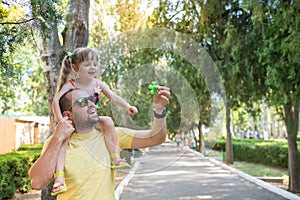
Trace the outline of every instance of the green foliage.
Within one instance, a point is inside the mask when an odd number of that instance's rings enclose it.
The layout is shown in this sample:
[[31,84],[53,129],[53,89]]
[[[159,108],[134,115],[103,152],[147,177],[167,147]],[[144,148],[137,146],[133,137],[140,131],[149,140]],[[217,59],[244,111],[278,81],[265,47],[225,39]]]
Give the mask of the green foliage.
[[11,173],[10,174],[10,170],[6,164],[6,162],[4,159],[0,158],[0,194],[0,198],[2,199],[9,198],[13,197],[14,193],[15,193],[16,189],[15,185],[13,181],[13,177]]
[[1,155],[0,160],[0,185],[1,183],[0,192],[0,198],[3,199],[8,198],[12,198],[16,191],[23,193],[25,193],[32,189],[30,183],[28,175],[28,171],[33,162],[39,157],[41,151],[42,145],[30,145],[28,146],[22,146],[18,151]]
[[[260,164],[246,162],[240,161],[238,161],[234,163],[233,167],[234,167],[252,176],[259,177],[281,177],[285,179],[286,179],[288,174],[286,168],[281,168],[268,166]],[[286,184],[288,183],[286,182],[285,182]]]
[[38,0],[31,0],[32,12],[32,14],[35,20],[35,26],[39,27],[41,31],[40,33],[43,34],[44,39],[49,38],[51,38],[49,34],[53,28],[57,26],[59,22],[62,18],[62,15],[57,6],[58,1],[54,0],[42,0],[44,1]]
[[[204,76],[191,65],[190,60],[185,60],[182,56],[184,55],[179,55],[175,52],[164,52],[164,58],[166,58],[168,66],[179,74],[173,77],[184,77],[184,78],[188,83],[196,97],[197,102],[193,102],[193,99],[184,99],[185,103],[192,109],[196,107],[200,110],[190,110],[184,111],[180,109],[187,109],[182,107],[179,102],[174,101],[172,107],[173,118],[174,124],[184,123],[184,129],[189,129],[198,124],[208,125],[215,120],[215,115],[211,115],[214,110],[212,103],[211,94],[205,81]],[[165,0],[167,1],[160,1],[158,6],[155,10],[151,20],[156,20],[153,27],[165,28],[179,32],[184,34],[195,41],[201,43],[205,47],[204,40],[203,27],[200,26],[201,17],[200,16],[200,8],[204,3],[201,1],[180,1],[174,2]],[[192,94],[185,94],[185,92],[190,92],[181,86],[177,87],[181,89],[176,93],[189,98]],[[189,112],[188,120],[184,121],[179,117],[185,112]],[[183,41],[176,41],[179,43],[173,46],[176,46],[185,45]],[[176,88],[176,82],[173,78],[172,87]],[[179,130],[183,132],[188,130]],[[203,9],[201,7],[201,14]],[[174,105],[175,103],[179,105]]]
[[[196,96],[198,103],[200,113],[195,113],[194,114],[195,110],[191,110],[189,111],[190,115],[190,127],[199,122],[204,125],[209,126],[210,123],[214,120],[217,115],[211,115],[213,111],[217,111],[212,108],[212,102],[211,95],[206,82],[200,72],[195,69],[188,61],[184,60],[178,56],[171,54],[172,55],[167,54],[171,66],[183,76],[188,82]],[[196,103],[191,101],[191,99],[190,99],[186,99],[186,104],[193,104]],[[199,118],[195,120],[195,118],[198,114]],[[187,97],[191,95],[187,94],[186,94]],[[182,88],[183,90],[186,88]],[[193,106],[188,106],[191,107]]]
[[[29,10],[24,8],[28,3],[20,4],[10,1],[6,3],[4,8],[1,2],[0,9],[0,19],[1,23],[0,32],[0,87],[1,102],[0,111],[3,114],[9,114],[13,112],[22,111],[29,114],[46,115],[47,105],[39,102],[46,102],[46,91],[44,85],[40,80],[44,80],[41,74],[41,70],[36,74],[29,74],[28,71],[34,71],[33,67],[38,65],[36,60],[33,66],[32,59],[34,54],[32,48],[29,44],[35,41],[32,35],[33,20],[27,12]],[[33,85],[24,84],[24,73],[31,81],[37,81],[36,85],[40,88],[39,94],[32,94],[37,92],[36,87]],[[28,92],[27,97],[34,98],[40,98],[40,99],[33,101],[26,105],[26,100],[24,92]],[[24,89],[24,85],[30,88]],[[23,100],[20,104],[19,99]],[[25,108],[25,110],[21,109]]]
[[[142,9],[141,10],[141,5],[143,2],[144,6],[146,1],[139,0],[135,0],[127,1],[129,0],[122,1],[118,0],[115,6],[116,6],[115,12],[118,16],[118,19],[115,26],[116,31],[125,32],[130,30],[134,30],[138,28],[145,28],[145,20],[146,22],[145,16],[147,16],[147,11]],[[149,6],[149,5],[145,5],[147,6]]]
[[[19,1],[7,1],[0,3],[0,75],[0,93],[1,97],[0,104],[0,113],[5,114],[10,114],[16,111],[29,114],[44,115],[48,114],[48,101],[44,82],[44,78],[42,74],[41,68],[37,60],[32,59],[34,55],[39,56],[35,48],[30,45],[36,44],[33,28],[40,28],[41,32],[39,34],[43,35],[43,39],[49,38],[49,31],[59,23],[62,18],[62,15],[66,9],[58,9],[65,7],[67,1],[47,0],[42,1],[38,0],[32,0],[23,2]],[[20,104],[19,99],[24,100]],[[26,102],[29,98],[30,102]]]
[[[244,9],[251,11],[252,31],[247,33],[242,40],[254,41],[250,43],[256,47],[250,51],[256,59],[247,65],[251,66],[255,65],[255,78],[260,80],[260,83],[266,85],[265,94],[262,89],[260,93],[264,94],[270,105],[275,106],[278,108],[286,104],[293,104],[293,102],[297,101],[300,93],[299,83],[300,85],[299,67],[300,63],[298,47],[300,46],[299,21],[300,20],[299,7],[298,3],[285,1],[275,1],[271,3],[253,1],[255,2],[249,2],[244,5]],[[258,86],[259,82],[256,82],[254,86]],[[243,59],[249,57],[244,55],[243,55]],[[249,51],[249,47],[245,49]],[[237,43],[240,41],[234,41]]]
[[14,178],[14,184],[18,189],[21,193],[26,192],[31,189],[30,182],[28,178],[27,177],[26,179],[29,168],[28,167],[30,162],[29,161],[30,158],[17,155],[13,155],[15,156],[10,156],[6,163],[8,167],[10,170],[10,172]]
[[[233,142],[234,160],[239,161],[243,161],[262,164],[267,165],[278,167],[287,168],[288,166],[288,147],[287,142],[270,141],[258,140],[244,139],[246,140],[238,139],[234,139]],[[205,141],[206,145],[212,145],[214,143],[213,149],[220,151],[225,151],[226,141],[225,139],[220,139],[216,141],[210,140]],[[297,145],[300,146],[300,144]]]
[[16,96],[15,87],[20,83],[22,72],[23,74],[22,67],[18,63],[14,63],[14,52],[24,43],[24,39],[29,35],[27,30],[28,26],[20,24],[16,24],[4,23],[6,22],[12,20],[19,20],[19,16],[15,13],[21,12],[16,7],[4,8],[1,3],[0,8],[0,21],[4,22],[0,27],[0,88],[0,95],[2,98],[0,112],[4,113],[8,110],[13,106],[12,101]]
[[43,144],[32,144],[28,145],[23,145],[19,147],[17,151],[35,151],[40,152],[42,150]]
[[23,107],[19,108],[24,112],[22,113],[33,114],[40,116],[48,116],[48,103],[45,79],[44,77],[37,53],[34,51],[34,47],[31,48],[26,46],[20,49],[16,57],[21,64],[24,69],[24,74],[22,78],[22,84],[18,85],[22,88],[22,91],[29,101],[23,101]]
[[[288,162],[290,171],[289,172],[292,181],[289,182],[289,190],[299,192],[300,188],[298,184],[300,180],[299,175],[300,166],[299,155],[299,146],[297,150],[296,138],[298,131],[299,116],[300,74],[300,65],[299,50],[297,49],[300,45],[300,26],[299,28],[300,12],[299,1],[270,1],[261,2],[256,1],[245,3],[245,8],[251,12],[253,27],[253,31],[247,33],[247,39],[258,46],[254,52],[255,58],[254,63],[260,67],[255,68],[257,79],[261,79],[266,88],[264,93],[263,89],[259,95],[263,95],[270,106],[273,106],[284,121],[288,132],[289,150]],[[254,86],[260,88],[256,81]]]

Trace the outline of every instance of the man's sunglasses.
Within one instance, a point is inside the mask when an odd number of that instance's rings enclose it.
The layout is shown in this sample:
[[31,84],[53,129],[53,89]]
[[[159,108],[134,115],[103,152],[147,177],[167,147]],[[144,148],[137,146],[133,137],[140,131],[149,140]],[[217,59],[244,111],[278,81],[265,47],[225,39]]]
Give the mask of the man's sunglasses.
[[88,105],[88,101],[90,101],[94,103],[94,97],[92,96],[88,96],[90,97],[82,97],[78,99],[71,105],[67,108],[67,111],[70,111],[75,104],[77,103],[81,106],[79,107],[84,107]]

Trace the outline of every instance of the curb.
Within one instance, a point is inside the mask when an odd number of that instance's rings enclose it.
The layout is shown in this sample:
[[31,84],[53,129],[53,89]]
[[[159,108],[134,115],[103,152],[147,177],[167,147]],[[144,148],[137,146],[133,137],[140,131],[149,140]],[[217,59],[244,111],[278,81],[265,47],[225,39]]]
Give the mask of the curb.
[[[235,168],[229,166],[217,160],[213,159],[209,159],[210,162],[225,169],[230,171],[230,172],[234,173],[247,180],[268,190],[281,196],[291,200],[300,200],[300,197],[294,194],[270,184],[259,179],[243,172]],[[188,151],[192,152],[198,156],[203,157],[204,157],[202,154],[191,149]]]
[[136,161],[138,162],[135,162],[133,167],[131,169],[127,175],[121,182],[115,190],[114,192],[115,196],[115,200],[119,200],[121,195],[123,191],[125,186],[127,186],[130,180],[131,180],[140,164],[140,162]]

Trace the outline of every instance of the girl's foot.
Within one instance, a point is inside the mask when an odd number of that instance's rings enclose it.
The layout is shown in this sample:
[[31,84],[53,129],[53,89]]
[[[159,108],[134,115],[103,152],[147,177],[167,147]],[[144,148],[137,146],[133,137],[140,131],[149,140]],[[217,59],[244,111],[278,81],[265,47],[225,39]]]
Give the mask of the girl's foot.
[[51,195],[53,196],[57,196],[57,195],[62,193],[66,191],[66,185],[64,179],[64,172],[56,172],[54,175],[54,177],[55,181],[53,187],[52,185]]
[[122,169],[131,168],[130,164],[128,164],[126,160],[120,158],[119,154],[115,153],[112,153],[111,156],[112,161],[111,164],[111,168],[116,169]]
[[131,165],[127,163],[127,161],[123,159],[119,158],[114,158],[116,159],[113,159],[111,166],[111,168],[116,169],[126,169],[131,168]]

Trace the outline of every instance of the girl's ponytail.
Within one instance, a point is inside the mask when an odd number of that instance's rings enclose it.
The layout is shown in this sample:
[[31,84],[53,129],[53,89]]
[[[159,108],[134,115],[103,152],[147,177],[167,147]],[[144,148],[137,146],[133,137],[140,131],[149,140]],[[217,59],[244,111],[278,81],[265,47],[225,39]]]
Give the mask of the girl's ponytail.
[[69,55],[66,55],[63,60],[62,62],[62,66],[60,72],[59,78],[58,81],[57,88],[56,92],[58,93],[66,82],[68,81],[72,71],[72,68],[71,59]]

